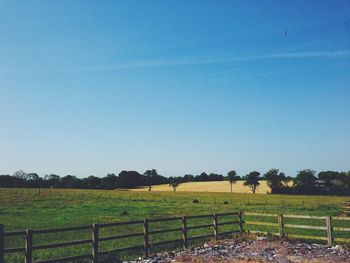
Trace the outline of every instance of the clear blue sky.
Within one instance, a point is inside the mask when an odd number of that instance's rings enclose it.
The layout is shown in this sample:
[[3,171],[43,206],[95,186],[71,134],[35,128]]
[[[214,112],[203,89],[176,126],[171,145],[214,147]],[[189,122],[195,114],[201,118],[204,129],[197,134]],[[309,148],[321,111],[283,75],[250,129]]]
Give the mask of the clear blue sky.
[[17,1],[0,1],[0,174],[10,174],[20,169],[42,175],[48,173],[102,176],[125,169],[142,172],[154,167],[164,176],[174,176],[205,171],[226,174],[231,168],[243,175],[252,170],[263,172],[275,166],[293,177],[299,169],[310,168],[317,170],[350,170],[350,1],[187,1]]

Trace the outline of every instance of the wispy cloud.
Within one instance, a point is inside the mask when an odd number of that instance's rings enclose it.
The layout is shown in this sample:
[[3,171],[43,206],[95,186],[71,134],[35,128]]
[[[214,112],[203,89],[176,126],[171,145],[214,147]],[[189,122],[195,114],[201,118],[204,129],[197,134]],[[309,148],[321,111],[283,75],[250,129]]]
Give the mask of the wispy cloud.
[[315,51],[293,52],[272,53],[256,55],[246,56],[240,56],[196,57],[184,57],[169,59],[149,60],[137,61],[133,61],[122,63],[117,63],[117,64],[83,68],[68,70],[66,71],[73,72],[103,71],[125,70],[132,69],[157,68],[173,66],[188,65],[197,65],[216,64],[220,64],[238,62],[259,60],[278,59],[301,59],[324,58],[333,59],[350,58],[350,50],[340,50],[338,51]]
[[298,52],[294,52],[280,53],[264,55],[253,57],[250,58],[254,59],[259,59],[280,58],[334,58],[345,58],[350,57],[350,50],[342,50],[340,51],[314,51]]
[[210,78],[224,75],[228,75],[232,76],[233,72],[234,73],[240,72],[240,69],[230,69],[232,70],[227,70],[214,72],[203,74],[192,75],[192,76],[182,78],[180,77],[176,77],[176,78],[159,81],[149,83],[145,83],[139,86],[141,86],[141,87],[158,85],[161,84],[165,84],[178,82],[189,81],[193,81],[206,79],[210,79]]

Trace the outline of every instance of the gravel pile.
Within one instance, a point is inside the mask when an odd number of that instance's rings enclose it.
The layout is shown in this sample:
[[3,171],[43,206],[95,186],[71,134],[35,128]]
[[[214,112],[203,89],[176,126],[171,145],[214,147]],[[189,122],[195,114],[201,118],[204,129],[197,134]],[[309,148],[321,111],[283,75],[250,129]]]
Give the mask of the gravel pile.
[[241,263],[248,262],[252,263],[259,262],[297,263],[301,262],[324,263],[333,263],[350,262],[350,249],[338,245],[331,247],[323,245],[302,243],[294,241],[278,240],[271,240],[263,237],[259,237],[255,240],[240,240],[242,239],[226,240],[207,243],[202,246],[178,252],[169,252],[156,254],[147,259],[141,259],[134,261],[130,261],[130,263],[154,263],[183,262],[237,262]]

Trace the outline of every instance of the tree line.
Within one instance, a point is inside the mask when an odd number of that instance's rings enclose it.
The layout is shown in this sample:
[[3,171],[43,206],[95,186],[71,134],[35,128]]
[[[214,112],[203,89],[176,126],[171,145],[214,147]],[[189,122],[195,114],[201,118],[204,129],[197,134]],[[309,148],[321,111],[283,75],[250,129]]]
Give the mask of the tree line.
[[297,173],[296,177],[287,176],[278,169],[271,169],[261,176],[259,172],[255,171],[249,173],[245,178],[244,185],[249,186],[254,194],[260,184],[260,180],[266,180],[272,194],[288,194],[323,195],[350,195],[350,171],[346,172],[326,171],[321,171],[316,175],[316,171],[309,169],[302,170]]
[[12,175],[0,175],[0,187],[5,188],[51,188],[86,189],[126,189],[147,186],[151,191],[152,185],[167,184],[175,185],[178,181],[179,183],[188,182],[213,181],[222,181],[226,178],[222,175],[211,173],[210,174],[202,173],[196,176],[190,175],[189,174],[182,177],[166,177],[159,174],[156,169],[146,170],[143,174],[136,171],[122,171],[117,175],[112,172],[101,178],[91,175],[84,178],[79,178],[74,175],[67,175],[62,177],[56,174],[48,174],[42,177],[41,177],[36,173],[27,173],[21,170],[17,171]]
[[111,173],[102,178],[91,175],[85,178],[79,178],[73,175],[67,175],[62,177],[56,174],[51,174],[41,177],[36,173],[27,173],[21,170],[16,172],[12,175],[0,175],[0,187],[5,188],[63,188],[86,189],[126,189],[147,186],[150,192],[153,185],[167,184],[175,191],[180,184],[188,182],[228,181],[232,193],[232,186],[238,181],[244,181],[244,185],[250,188],[255,194],[260,185],[261,180],[266,180],[272,194],[306,194],[339,195],[350,195],[350,172],[322,171],[317,174],[314,170],[307,169],[299,171],[295,177],[286,176],[285,174],[277,169],[271,169],[262,175],[257,171],[253,171],[244,176],[240,176],[233,170],[229,171],[226,176],[219,174],[212,173],[208,174],[204,172],[198,175],[187,174],[183,176],[175,177],[166,177],[159,174],[156,169],[150,169],[141,174],[136,171],[121,171],[118,175]]

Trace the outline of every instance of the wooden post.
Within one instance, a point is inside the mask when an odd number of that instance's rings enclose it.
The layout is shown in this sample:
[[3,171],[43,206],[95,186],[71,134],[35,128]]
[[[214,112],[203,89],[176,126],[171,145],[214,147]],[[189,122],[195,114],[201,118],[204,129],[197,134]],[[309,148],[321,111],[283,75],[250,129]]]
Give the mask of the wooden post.
[[218,218],[216,212],[213,216],[213,220],[214,234],[216,240],[218,240]]
[[239,211],[238,218],[239,216],[239,229],[241,236],[243,232],[243,211]]
[[0,224],[0,263],[5,263],[5,257],[4,253],[5,245],[5,237],[4,224]]
[[99,237],[99,225],[97,224],[93,224],[92,241],[92,263],[96,263],[98,262],[99,240],[98,235]]
[[144,255],[147,259],[149,255],[149,241],[148,224],[148,219],[144,219]]
[[284,225],[283,218],[283,214],[279,214],[278,217],[279,233],[279,237],[282,238],[285,236],[284,231]]
[[30,230],[26,230],[25,241],[25,263],[31,263],[33,262],[32,258],[32,254],[33,238],[33,230],[29,229]]
[[188,244],[187,239],[187,220],[186,216],[183,216],[182,219],[182,226],[183,242],[183,248],[186,249],[188,245],[187,242]]
[[327,216],[326,218],[327,232],[327,241],[329,246],[332,246],[333,244],[333,233],[332,220],[331,216]]

